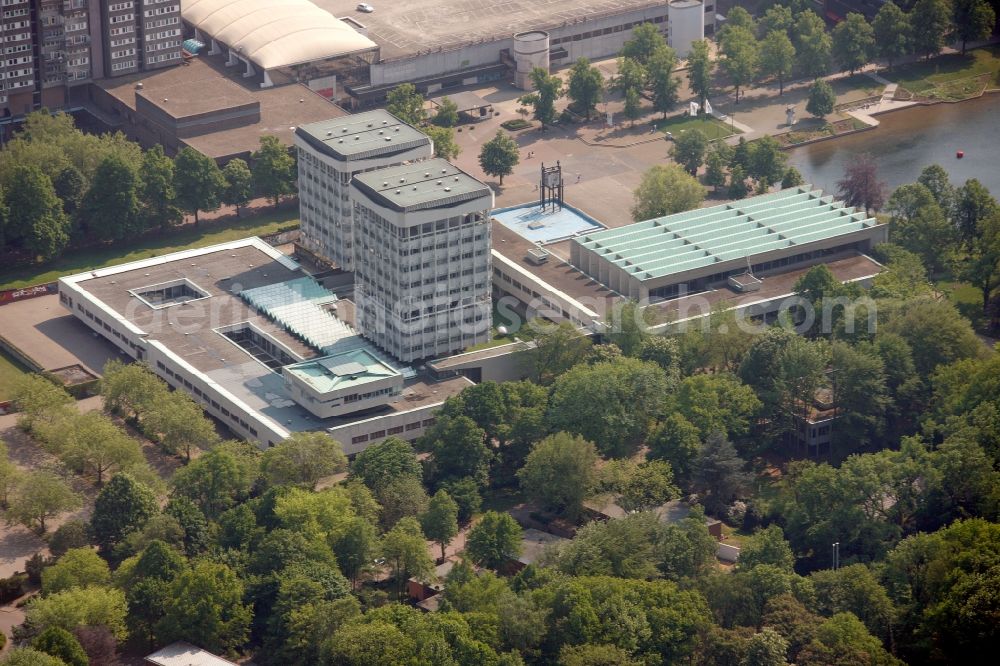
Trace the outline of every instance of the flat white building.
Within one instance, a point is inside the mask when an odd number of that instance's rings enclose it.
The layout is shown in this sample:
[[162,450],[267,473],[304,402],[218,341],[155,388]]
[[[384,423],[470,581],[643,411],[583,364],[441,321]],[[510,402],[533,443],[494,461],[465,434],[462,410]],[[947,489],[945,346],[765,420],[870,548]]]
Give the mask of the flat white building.
[[428,136],[383,110],[377,110],[299,126],[295,132],[295,143],[298,154],[298,175],[302,245],[347,271],[354,271],[352,208],[349,197],[349,183],[355,174],[404,163],[431,158],[434,146]]
[[357,175],[352,181],[351,196],[354,206],[356,324],[361,334],[402,362],[452,353],[489,340],[491,327],[491,235],[490,214],[494,201],[491,188],[441,158],[412,164],[386,168]]

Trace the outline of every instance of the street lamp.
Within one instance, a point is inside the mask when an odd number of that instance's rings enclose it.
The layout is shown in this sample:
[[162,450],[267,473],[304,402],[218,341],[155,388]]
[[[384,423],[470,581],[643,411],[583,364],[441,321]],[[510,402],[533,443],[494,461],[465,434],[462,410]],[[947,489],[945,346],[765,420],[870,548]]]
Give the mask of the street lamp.
[[833,564],[832,568],[836,571],[839,567],[839,542],[834,542],[832,545],[832,556]]

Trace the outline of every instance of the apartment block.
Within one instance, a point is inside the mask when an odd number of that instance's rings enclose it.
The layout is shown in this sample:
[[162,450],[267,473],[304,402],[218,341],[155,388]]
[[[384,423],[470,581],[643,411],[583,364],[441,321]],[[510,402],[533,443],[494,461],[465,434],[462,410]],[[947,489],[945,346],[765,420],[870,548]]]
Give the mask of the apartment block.
[[403,163],[427,159],[433,155],[433,145],[428,136],[383,110],[378,110],[298,126],[295,132],[295,143],[298,154],[299,195],[302,245],[345,270],[353,271],[355,266],[352,208],[349,195],[351,178],[357,174]]
[[0,0],[0,121],[11,116],[20,116],[41,107],[56,109],[72,106],[72,89],[98,79],[178,64],[181,60],[181,25],[179,0]]
[[441,158],[388,168],[357,174],[350,183],[354,225],[356,322],[359,333],[402,362],[449,354],[490,340],[491,327],[491,239],[490,212],[495,202],[491,188]]

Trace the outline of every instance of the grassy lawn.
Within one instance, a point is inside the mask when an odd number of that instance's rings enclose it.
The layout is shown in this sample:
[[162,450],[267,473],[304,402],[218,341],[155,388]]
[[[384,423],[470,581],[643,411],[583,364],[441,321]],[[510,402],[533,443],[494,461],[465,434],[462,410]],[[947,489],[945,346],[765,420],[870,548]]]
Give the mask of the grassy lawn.
[[23,375],[29,372],[26,368],[16,361],[0,351],[0,401],[9,399],[13,388],[14,382]]
[[234,222],[213,223],[203,222],[198,229],[191,226],[167,234],[149,236],[132,243],[96,248],[69,251],[55,260],[35,266],[21,266],[16,269],[0,271],[0,289],[16,288],[51,282],[64,275],[125,263],[187,249],[202,247],[256,235],[266,235],[297,226],[297,206],[275,210]]
[[988,323],[982,311],[982,291],[968,283],[952,281],[941,281],[935,284],[936,289],[947,296],[960,312],[964,316],[970,320],[975,330],[980,332],[984,332]]
[[733,134],[741,133],[739,129],[735,129],[715,118],[710,116],[693,116],[680,115],[657,121],[656,126],[658,130],[672,133],[675,137],[685,130],[699,129],[711,140],[724,138]]
[[774,138],[783,146],[797,145],[804,142],[828,136],[834,136],[841,133],[858,130],[867,127],[865,123],[853,117],[848,117],[831,123],[825,123],[811,127],[775,134]]
[[508,331],[512,331],[514,322],[510,321],[499,312],[496,301],[492,306],[492,322],[493,324],[491,340],[471,347],[466,350],[468,352],[486,349],[510,343],[515,341],[514,332],[509,332],[502,336],[498,331],[499,326],[506,326]]
[[882,72],[884,77],[920,96],[944,99],[960,99],[979,92],[984,84],[992,88],[1000,85],[1000,47],[992,46],[968,51],[966,55],[948,54],[934,58],[929,61],[921,61],[898,66],[891,72]]
[[854,102],[859,100],[880,95],[886,87],[865,74],[856,74],[851,76],[834,80],[830,82],[837,96],[837,103],[842,104]]

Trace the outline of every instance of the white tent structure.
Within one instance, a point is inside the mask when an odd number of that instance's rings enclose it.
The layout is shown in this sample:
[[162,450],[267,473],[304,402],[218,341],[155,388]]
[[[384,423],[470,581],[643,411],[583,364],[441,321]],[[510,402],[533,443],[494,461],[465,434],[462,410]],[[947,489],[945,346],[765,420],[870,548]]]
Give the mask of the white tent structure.
[[271,87],[268,71],[378,50],[378,45],[346,23],[306,0],[183,0],[181,10],[183,20],[195,29],[197,39],[211,42],[211,55],[228,50],[229,66],[241,62],[246,65],[245,77],[254,76],[257,68],[263,70],[264,81],[261,87]]

